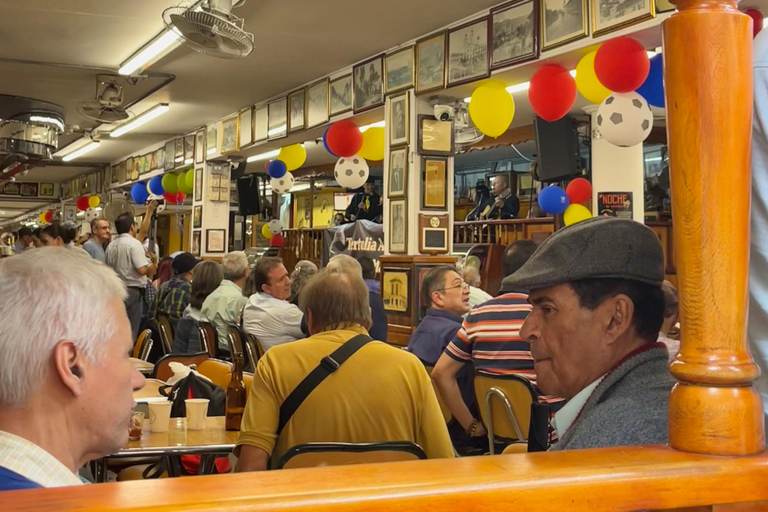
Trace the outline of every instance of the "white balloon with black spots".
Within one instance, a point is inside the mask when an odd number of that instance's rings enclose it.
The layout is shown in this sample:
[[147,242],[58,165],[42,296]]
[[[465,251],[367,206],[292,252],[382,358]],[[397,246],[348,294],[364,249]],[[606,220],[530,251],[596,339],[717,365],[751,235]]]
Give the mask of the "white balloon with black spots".
[[270,181],[270,186],[275,192],[279,194],[288,193],[290,189],[294,186],[295,180],[291,172],[287,172],[283,177],[279,178],[272,178]]
[[85,221],[90,223],[93,220],[99,218],[99,212],[95,210],[97,209],[92,208],[88,208],[84,213],[84,217]]
[[613,93],[606,98],[598,108],[597,121],[598,128],[603,138],[612,144],[622,147],[630,147],[641,143],[650,135],[653,124],[653,114],[647,101],[639,94],[635,92],[628,93]]
[[272,219],[268,224],[268,228],[270,232],[274,235],[280,234],[282,232],[282,228],[281,221],[278,219]]
[[357,155],[347,158],[342,157],[337,162],[335,166],[334,175],[336,180],[340,186],[351,189],[355,189],[359,188],[365,184],[369,176],[369,167],[365,159]]

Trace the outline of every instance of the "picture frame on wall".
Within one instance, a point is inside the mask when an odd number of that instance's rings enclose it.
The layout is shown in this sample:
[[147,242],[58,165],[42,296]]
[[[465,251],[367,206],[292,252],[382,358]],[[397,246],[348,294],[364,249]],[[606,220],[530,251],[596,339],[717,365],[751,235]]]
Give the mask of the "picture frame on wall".
[[442,32],[425,38],[416,42],[415,57],[415,63],[416,67],[415,74],[416,80],[415,87],[416,93],[421,93],[443,88],[445,87],[446,73],[445,56],[446,58],[446,33]]
[[383,55],[379,55],[353,67],[352,80],[353,78],[353,111],[357,113],[369,110],[380,106],[384,103],[383,68],[383,63],[384,59]]
[[447,210],[447,203],[448,159],[443,157],[426,156],[422,158],[422,178],[423,188],[421,196],[421,208],[427,210]]
[[215,154],[218,152],[219,144],[219,123],[215,123],[206,128],[206,156]]
[[591,4],[592,32],[593,37],[597,37],[641,22],[655,17],[656,13],[655,8],[655,0],[590,0]]
[[449,253],[449,240],[450,226],[448,213],[443,214],[419,214],[418,218],[419,234],[419,253],[424,254],[437,255]]
[[206,253],[224,253],[226,248],[226,229],[208,229],[206,232]]
[[184,164],[193,164],[195,155],[195,135],[191,134],[184,137]]
[[198,205],[193,207],[193,229],[197,229],[202,227],[202,205]]
[[539,55],[539,0],[515,0],[491,10],[491,31],[490,68],[493,69],[537,59]]
[[448,35],[447,66],[447,87],[470,82],[490,76],[488,44],[489,44],[489,23],[490,17],[486,16],[449,30]]
[[157,157],[157,169],[163,169],[165,168],[165,164],[166,158],[165,159],[166,151],[164,147],[161,148],[156,151]]
[[289,94],[288,96],[289,116],[288,131],[292,132],[305,129],[306,125],[305,118],[305,100],[306,96],[305,89],[300,89]]
[[271,140],[282,138],[287,136],[287,97],[283,97],[268,104],[268,139]]
[[419,115],[418,151],[420,155],[441,156],[451,156],[455,153],[454,130],[453,121],[442,121],[438,120],[432,115]]
[[199,130],[195,135],[195,164],[203,163],[205,160],[206,145],[205,136],[205,130]]
[[268,139],[268,133],[269,129],[268,124],[268,106],[266,105],[255,107],[253,117],[253,131],[254,129],[253,138],[254,142],[264,141]]
[[407,200],[406,198],[389,201],[389,253],[407,253],[407,225],[408,221],[407,210]]
[[165,147],[165,154],[164,169],[169,170],[174,169],[175,165],[174,159],[175,149],[175,142],[174,140],[166,142]]
[[114,184],[119,182],[118,178],[119,172],[119,163],[118,165],[112,166],[111,170],[110,179],[110,184]]
[[415,64],[415,48],[412,44],[411,46],[398,50],[386,55],[384,63],[385,89],[385,94],[390,94],[406,90],[414,86]]
[[238,133],[238,147],[242,148],[253,143],[253,128],[252,107],[248,107],[240,111],[239,115],[238,124],[239,128]]
[[174,168],[184,163],[184,139],[185,138],[181,137],[174,140]]
[[382,300],[386,311],[395,313],[408,315],[410,310],[409,275],[408,270],[397,268],[386,268],[382,270]]
[[239,116],[233,116],[222,121],[221,126],[221,130],[222,134],[221,139],[221,154],[227,154],[238,150]]
[[348,112],[352,110],[353,104],[352,98],[353,94],[352,81],[352,74],[348,74],[329,81],[329,111],[330,117]]
[[408,172],[408,147],[404,147],[390,150],[388,172],[388,184],[387,197],[392,198],[405,197],[407,192]]
[[587,0],[541,0],[542,4],[540,12],[541,24],[541,41],[542,51],[546,51],[589,36],[589,8]]
[[[40,197],[54,197],[54,183],[40,183]],[[113,166],[113,173],[116,174],[117,170],[117,166]]]
[[[149,154],[144,154],[139,159],[139,171],[140,175],[143,175],[149,173],[151,169],[150,168],[151,159]],[[182,155],[183,158],[183,152]]]
[[398,96],[391,97],[389,101],[389,139],[390,147],[409,143],[410,114],[409,109],[409,93]]
[[150,155],[150,171],[153,171],[158,169],[157,162],[157,151],[153,151]]
[[192,236],[192,244],[191,251],[194,256],[199,257],[201,254],[201,231],[193,231]]
[[312,128],[329,122],[329,80],[327,78],[307,87],[306,92],[306,110],[305,114],[306,128]]
[[20,195],[23,197],[37,197],[39,190],[39,183],[20,183]]
[[203,169],[204,168],[200,167],[195,169],[194,188],[194,195],[193,197],[194,201],[202,201]]

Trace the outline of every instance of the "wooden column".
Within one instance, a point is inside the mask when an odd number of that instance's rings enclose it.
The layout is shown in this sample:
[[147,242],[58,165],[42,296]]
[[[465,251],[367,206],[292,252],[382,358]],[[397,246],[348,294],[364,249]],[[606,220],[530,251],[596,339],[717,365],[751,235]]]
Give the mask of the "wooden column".
[[669,409],[670,446],[683,451],[723,455],[745,455],[758,453],[764,449],[763,415],[760,397],[751,384],[760,373],[747,349],[747,302],[750,189],[750,152],[752,109],[752,20],[737,10],[735,0],[675,0],[679,11],[663,23],[663,44],[673,217],[676,228],[676,248],[680,298],[682,342],[680,354],[670,367],[678,382],[671,394]]
[[309,228],[314,228],[314,206],[315,184],[315,178],[311,177],[309,181],[310,182],[309,197],[309,207],[310,211]]

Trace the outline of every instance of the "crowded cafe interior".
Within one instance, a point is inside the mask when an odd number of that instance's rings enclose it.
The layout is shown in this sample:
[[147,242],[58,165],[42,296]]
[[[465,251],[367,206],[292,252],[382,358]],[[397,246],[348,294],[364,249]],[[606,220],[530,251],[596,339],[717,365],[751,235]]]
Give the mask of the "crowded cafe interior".
[[731,512],[768,511],[764,405],[768,400],[768,33],[763,29],[767,0],[326,0],[135,0],[127,3],[74,0],[0,1],[0,233],[0,509],[10,511],[414,510],[629,511]]

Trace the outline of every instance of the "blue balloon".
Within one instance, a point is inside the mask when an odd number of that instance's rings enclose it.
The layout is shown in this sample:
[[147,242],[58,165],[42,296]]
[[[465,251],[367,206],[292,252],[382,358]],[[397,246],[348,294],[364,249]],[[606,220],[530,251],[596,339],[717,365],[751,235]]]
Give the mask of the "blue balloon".
[[327,134],[330,127],[328,127],[325,132],[323,136],[323,143],[325,148],[327,152],[336,157],[338,157],[338,155],[337,155],[331,151],[327,143]]
[[283,161],[279,160],[272,160],[268,165],[267,170],[267,174],[272,178],[282,178],[287,172],[287,166]]
[[661,108],[665,108],[665,102],[663,80],[663,54],[658,54],[650,59],[650,70],[646,80],[636,92],[640,94],[652,106]]
[[140,182],[133,185],[131,189],[131,197],[134,203],[141,205],[145,204],[149,196],[147,189],[146,184],[142,182]]
[[560,186],[549,186],[542,189],[538,196],[538,203],[544,212],[553,215],[557,215],[562,214],[566,210],[570,203],[569,199],[565,191]]
[[149,180],[148,187],[152,194],[157,195],[163,195],[165,191],[162,185],[162,176],[155,176]]

